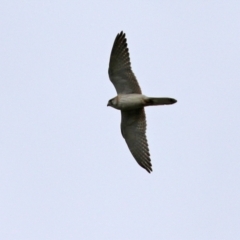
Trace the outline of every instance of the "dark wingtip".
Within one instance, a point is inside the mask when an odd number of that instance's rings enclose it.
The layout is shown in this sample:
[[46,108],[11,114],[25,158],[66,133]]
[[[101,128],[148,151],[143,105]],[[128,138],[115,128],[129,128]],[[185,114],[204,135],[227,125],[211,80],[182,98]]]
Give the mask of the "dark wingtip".
[[145,168],[148,173],[150,174],[152,172],[152,168],[148,169]]
[[151,160],[149,158],[149,161],[144,163],[140,162],[138,162],[139,165],[149,173],[151,173],[153,171],[152,168]]
[[125,38],[125,34],[122,30],[121,32],[117,34],[117,37],[121,38],[121,37]]
[[143,168],[150,174],[153,170],[152,169],[152,165],[150,161],[146,164],[148,165],[144,164],[138,164]]

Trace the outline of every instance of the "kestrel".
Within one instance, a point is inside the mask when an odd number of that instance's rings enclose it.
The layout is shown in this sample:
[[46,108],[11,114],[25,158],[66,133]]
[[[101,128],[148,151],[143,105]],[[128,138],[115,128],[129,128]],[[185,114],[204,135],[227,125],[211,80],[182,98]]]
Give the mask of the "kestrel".
[[135,76],[131,68],[130,58],[127,46],[127,41],[124,33],[120,32],[116,37],[111,51],[109,67],[108,71],[109,77],[117,92],[117,96],[109,100],[107,106],[110,106],[121,111],[121,133],[127,144],[130,151],[137,162],[140,166],[150,173],[152,171],[152,167],[148,145],[146,135],[146,120],[144,108],[145,106],[164,105],[175,104],[177,100],[170,98],[162,98],[148,97],[142,94],[141,89]]

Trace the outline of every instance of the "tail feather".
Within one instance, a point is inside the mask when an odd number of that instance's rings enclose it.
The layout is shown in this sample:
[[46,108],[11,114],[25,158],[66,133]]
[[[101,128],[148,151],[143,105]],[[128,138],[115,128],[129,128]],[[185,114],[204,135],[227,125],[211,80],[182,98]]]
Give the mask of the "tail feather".
[[168,105],[173,104],[177,102],[178,101],[172,98],[155,98],[149,97],[146,101],[146,106],[162,105]]

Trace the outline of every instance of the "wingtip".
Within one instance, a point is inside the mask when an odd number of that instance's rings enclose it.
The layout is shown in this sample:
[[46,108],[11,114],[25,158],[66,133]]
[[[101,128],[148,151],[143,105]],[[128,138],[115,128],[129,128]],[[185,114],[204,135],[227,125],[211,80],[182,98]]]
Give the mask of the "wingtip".
[[150,175],[153,170],[151,169],[150,169],[146,169],[146,170]]
[[122,30],[121,32],[117,34],[117,37],[125,38],[125,34]]
[[141,164],[139,163],[140,166],[144,169],[150,174],[153,170],[152,169],[152,165],[150,160],[147,164]]

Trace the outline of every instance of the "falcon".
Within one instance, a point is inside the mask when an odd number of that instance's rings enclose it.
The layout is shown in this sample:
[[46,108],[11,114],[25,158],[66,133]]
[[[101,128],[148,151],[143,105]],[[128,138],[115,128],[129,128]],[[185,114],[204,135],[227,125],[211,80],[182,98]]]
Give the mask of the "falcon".
[[165,97],[161,98],[153,97],[148,97],[142,94],[142,92],[137,80],[131,68],[130,58],[125,33],[121,32],[116,36],[111,52],[108,73],[109,77],[117,92],[117,96],[109,100],[107,105],[121,111],[121,132],[131,153],[139,165],[151,174],[152,167],[146,133],[146,119],[144,107],[148,106],[165,105],[175,104],[178,101],[174,99]]

